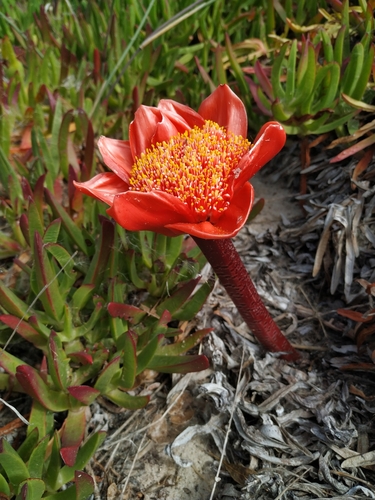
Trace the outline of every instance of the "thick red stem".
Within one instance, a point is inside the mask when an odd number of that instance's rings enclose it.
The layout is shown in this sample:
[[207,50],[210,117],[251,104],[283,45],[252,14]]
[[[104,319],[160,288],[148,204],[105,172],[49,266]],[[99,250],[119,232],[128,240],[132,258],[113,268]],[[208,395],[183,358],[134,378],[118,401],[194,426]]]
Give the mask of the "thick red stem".
[[294,349],[273,320],[262,301],[238,253],[230,239],[221,239],[213,240],[194,237],[193,238],[204,254],[241,315],[257,339],[268,351],[275,352],[284,352],[281,358],[291,361],[299,358],[299,353]]

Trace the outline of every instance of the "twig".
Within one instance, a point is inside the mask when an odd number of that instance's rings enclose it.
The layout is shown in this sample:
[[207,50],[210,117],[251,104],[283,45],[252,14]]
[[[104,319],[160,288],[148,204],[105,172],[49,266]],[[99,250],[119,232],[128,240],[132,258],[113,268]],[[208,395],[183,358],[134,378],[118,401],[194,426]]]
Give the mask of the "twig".
[[1,398],[0,397],[0,402],[1,402],[13,411],[22,422],[27,425],[30,425],[28,421],[19,413],[17,409]]
[[227,427],[227,431],[225,437],[218,468],[215,478],[211,494],[209,500],[213,500],[214,495],[217,484],[220,482],[221,478],[219,477],[223,462],[231,428],[234,413],[236,409],[241,378],[243,366],[245,349],[243,349],[240,368],[238,378],[235,396],[233,401],[232,408],[229,421]]
[[127,487],[135,465],[137,459],[143,444],[143,442],[146,436],[146,434],[144,434],[138,447],[137,451],[135,455],[130,469],[125,481],[122,491],[122,497],[124,497],[125,493]]

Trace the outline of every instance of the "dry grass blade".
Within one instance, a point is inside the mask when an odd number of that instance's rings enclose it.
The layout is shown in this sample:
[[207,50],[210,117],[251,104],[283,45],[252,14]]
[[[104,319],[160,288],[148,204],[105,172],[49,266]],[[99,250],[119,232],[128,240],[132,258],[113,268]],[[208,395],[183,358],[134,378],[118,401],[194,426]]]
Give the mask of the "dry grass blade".
[[241,380],[245,350],[246,349],[242,349],[242,353],[241,362],[240,368],[238,376],[238,381],[234,398],[232,403],[232,407],[229,421],[227,426],[227,430],[219,463],[217,472],[215,478],[211,493],[209,500],[213,500],[217,484],[219,483],[220,479],[220,474],[225,454],[230,432],[231,432],[231,426],[233,419],[234,413],[236,409],[238,403],[239,389],[240,386],[239,381]]

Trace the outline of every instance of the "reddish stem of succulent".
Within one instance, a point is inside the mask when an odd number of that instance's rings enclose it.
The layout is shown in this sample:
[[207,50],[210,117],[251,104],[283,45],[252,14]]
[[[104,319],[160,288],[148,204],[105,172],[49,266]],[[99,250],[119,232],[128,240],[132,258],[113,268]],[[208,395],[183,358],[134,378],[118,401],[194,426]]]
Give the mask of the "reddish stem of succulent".
[[275,352],[283,352],[282,358],[291,361],[295,360],[299,358],[299,354],[292,346],[280,330],[270,315],[262,301],[238,253],[230,239],[220,239],[212,240],[193,237],[219,278],[221,283],[236,306],[239,312],[257,339],[268,351]]

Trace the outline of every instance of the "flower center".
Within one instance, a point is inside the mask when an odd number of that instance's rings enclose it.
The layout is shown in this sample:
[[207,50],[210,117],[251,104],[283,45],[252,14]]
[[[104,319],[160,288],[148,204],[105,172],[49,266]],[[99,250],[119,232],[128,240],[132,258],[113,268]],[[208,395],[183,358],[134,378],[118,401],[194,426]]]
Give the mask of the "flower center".
[[195,127],[171,138],[168,142],[158,143],[145,151],[137,158],[132,168],[129,183],[129,190],[148,192],[155,190],[166,192],[178,198],[195,212],[199,221],[210,219],[212,222],[223,214],[229,205],[232,196],[231,187],[236,168],[240,160],[252,145],[247,139],[229,132],[224,128],[211,121],[205,121],[203,128]]

